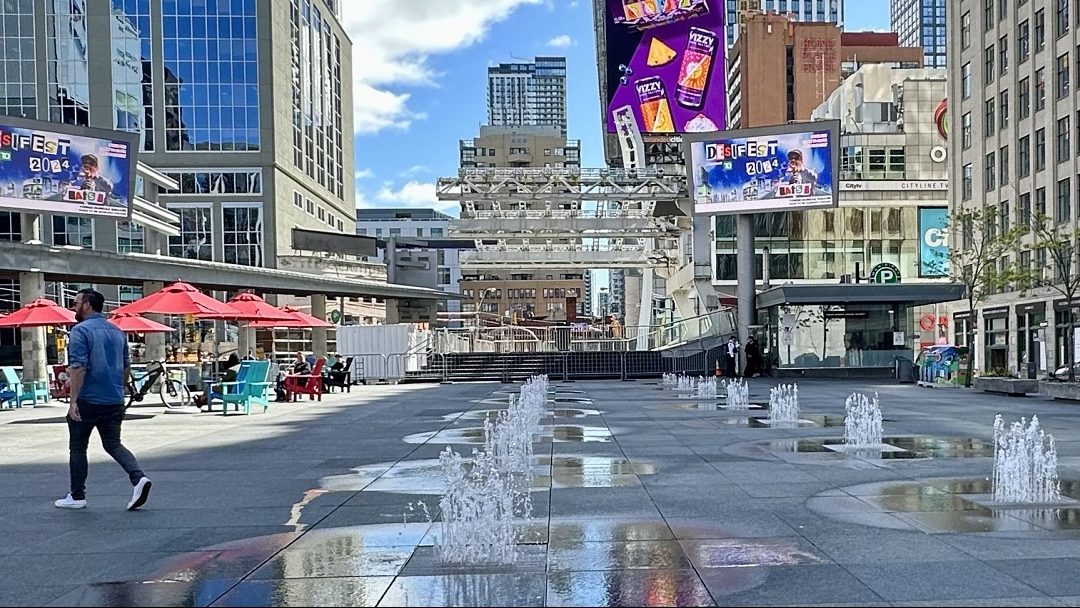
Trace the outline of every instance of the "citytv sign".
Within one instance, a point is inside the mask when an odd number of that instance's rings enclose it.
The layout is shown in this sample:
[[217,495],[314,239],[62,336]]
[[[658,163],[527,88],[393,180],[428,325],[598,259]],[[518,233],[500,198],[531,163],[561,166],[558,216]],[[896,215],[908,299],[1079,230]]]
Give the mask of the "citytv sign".
[[948,180],[916,180],[908,181],[886,180],[873,180],[871,181],[839,181],[839,190],[843,192],[880,191],[948,191]]
[[918,213],[918,228],[920,237],[919,254],[919,276],[923,278],[947,277],[949,268],[948,223],[948,208],[919,208]]

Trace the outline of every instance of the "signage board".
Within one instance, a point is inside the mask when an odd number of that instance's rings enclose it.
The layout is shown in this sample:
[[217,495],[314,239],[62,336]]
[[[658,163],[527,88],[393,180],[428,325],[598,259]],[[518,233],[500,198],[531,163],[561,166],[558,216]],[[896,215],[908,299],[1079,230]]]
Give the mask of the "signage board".
[[608,92],[606,119],[608,132],[616,133],[616,115],[633,119],[644,139],[666,134],[716,131],[726,126],[725,28],[724,0],[606,0],[605,49]]
[[687,134],[684,138],[694,211],[703,214],[728,214],[810,209],[835,207],[839,203],[837,192],[839,121],[822,121],[702,134]]
[[112,131],[0,116],[0,208],[21,212],[43,212],[123,219],[130,218],[135,182],[139,134]]
[[949,273],[948,208],[918,208],[918,228],[920,237],[919,258],[919,276],[924,278],[946,277]]
[[899,269],[896,265],[889,263],[879,263],[870,271],[869,280],[871,283],[884,284],[897,284],[901,282],[901,274]]
[[935,191],[948,192],[948,180],[909,180],[905,181],[897,180],[844,180],[839,182],[839,188],[840,192],[885,191]]

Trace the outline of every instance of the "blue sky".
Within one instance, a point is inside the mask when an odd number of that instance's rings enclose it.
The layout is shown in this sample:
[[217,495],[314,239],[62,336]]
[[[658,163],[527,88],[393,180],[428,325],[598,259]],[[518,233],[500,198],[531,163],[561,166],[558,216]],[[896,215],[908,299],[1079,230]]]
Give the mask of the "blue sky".
[[[458,139],[474,137],[485,120],[486,67],[490,64],[548,54],[568,56],[569,135],[582,140],[583,166],[603,166],[592,0],[490,0],[462,4],[441,0],[409,0],[408,10],[388,11],[382,2],[344,2],[344,20],[354,42],[353,58],[357,132],[355,140],[357,204],[363,207],[440,207],[434,196],[434,178],[457,172]],[[847,0],[846,30],[889,28],[889,0]],[[441,205],[444,210],[455,211],[451,205]]]

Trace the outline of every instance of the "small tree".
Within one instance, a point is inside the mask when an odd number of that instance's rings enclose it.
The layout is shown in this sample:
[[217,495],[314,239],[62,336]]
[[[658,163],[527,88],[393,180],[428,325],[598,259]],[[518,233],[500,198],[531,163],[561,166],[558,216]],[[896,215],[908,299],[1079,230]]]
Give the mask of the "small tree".
[[1080,289],[1080,270],[1077,266],[1077,241],[1080,236],[1080,231],[1067,225],[1059,224],[1047,216],[1041,215],[1032,218],[1031,231],[1034,237],[1033,249],[1046,251],[1046,259],[1045,268],[1040,268],[1029,277],[1028,284],[1033,287],[1047,287],[1059,293],[1065,298],[1068,311],[1068,329],[1066,337],[1066,351],[1069,362],[1068,366],[1069,382],[1075,381],[1074,361],[1073,361],[1075,325],[1073,311],[1075,299]]
[[950,244],[948,256],[948,271],[953,281],[965,285],[965,296],[972,320],[968,327],[967,343],[969,350],[967,376],[964,385],[970,387],[973,368],[975,337],[975,306],[992,294],[1010,285],[1024,286],[1028,282],[1026,271],[1017,268],[1016,261],[1008,258],[1017,248],[1020,240],[1030,229],[1026,226],[1007,227],[997,225],[997,217],[991,213],[976,209],[962,209],[953,213],[949,220]]

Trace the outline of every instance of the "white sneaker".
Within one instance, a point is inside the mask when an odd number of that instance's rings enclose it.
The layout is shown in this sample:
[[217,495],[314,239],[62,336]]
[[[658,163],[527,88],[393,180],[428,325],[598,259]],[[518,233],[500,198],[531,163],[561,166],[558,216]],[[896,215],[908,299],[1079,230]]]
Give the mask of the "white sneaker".
[[149,495],[152,483],[148,478],[142,477],[134,488],[132,500],[128,503],[127,508],[128,511],[136,510],[145,504]]
[[83,509],[87,507],[87,502],[85,499],[79,500],[73,499],[72,495],[69,493],[65,498],[54,501],[55,508],[68,509]]

